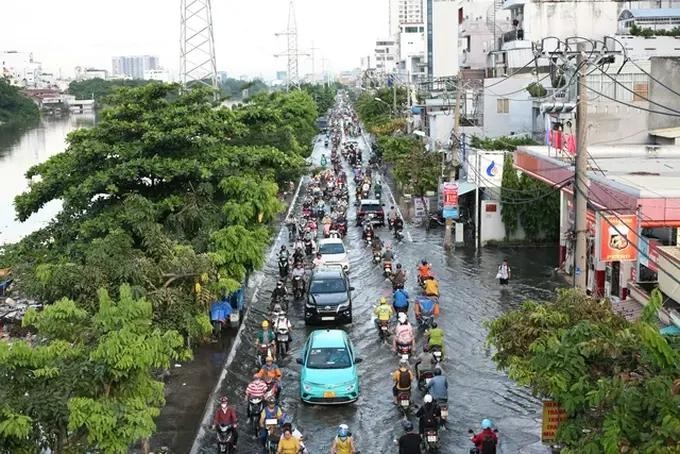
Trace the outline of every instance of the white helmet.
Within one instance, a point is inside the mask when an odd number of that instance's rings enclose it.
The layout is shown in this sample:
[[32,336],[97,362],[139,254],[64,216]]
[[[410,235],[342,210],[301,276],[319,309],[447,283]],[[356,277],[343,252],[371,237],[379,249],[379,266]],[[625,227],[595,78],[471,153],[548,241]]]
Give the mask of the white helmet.
[[429,394],[426,394],[424,397],[424,403],[431,403],[433,401],[433,397]]
[[398,316],[398,321],[401,323],[405,323],[407,320],[407,316],[405,313],[401,312],[400,312]]

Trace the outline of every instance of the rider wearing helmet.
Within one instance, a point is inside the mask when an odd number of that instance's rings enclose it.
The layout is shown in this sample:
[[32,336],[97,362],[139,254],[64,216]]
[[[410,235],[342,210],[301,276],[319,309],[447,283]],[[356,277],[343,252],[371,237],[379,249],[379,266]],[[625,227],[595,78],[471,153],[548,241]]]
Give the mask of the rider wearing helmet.
[[270,352],[276,352],[275,346],[276,336],[273,330],[270,326],[269,320],[263,320],[261,324],[261,329],[258,333],[256,339],[256,344],[259,349],[260,346],[267,345]]
[[481,423],[482,431],[479,433],[472,436],[471,439],[472,443],[478,448],[480,454],[496,454],[496,447],[498,443],[498,439],[494,430],[492,429],[493,425],[492,421],[488,419],[484,419]]
[[399,454],[421,454],[421,439],[420,435],[414,432],[414,427],[412,423],[408,420],[404,420],[402,423],[404,430],[405,434],[400,437],[398,442],[399,450]]
[[392,262],[394,259],[394,254],[392,250],[391,245],[388,243],[385,244],[385,249],[382,255],[383,261],[388,262]]
[[436,316],[438,315],[438,311],[436,310],[437,304],[429,297],[424,295],[420,295],[415,298],[414,310],[417,320],[421,320],[421,314],[425,316],[433,315]]
[[428,260],[423,259],[418,267],[418,279],[420,283],[424,282],[427,279],[431,277],[431,265],[426,261]]
[[438,282],[432,274],[430,277],[424,280],[423,289],[424,294],[429,297],[438,298],[439,296],[439,289]]
[[234,447],[236,447],[238,436],[237,426],[238,418],[234,409],[228,405],[228,400],[227,396],[222,396],[220,399],[220,405],[217,409],[214,415],[212,425],[213,430],[216,426],[231,425],[235,429],[231,432],[233,433]]
[[403,392],[410,392],[412,383],[414,379],[414,376],[412,372],[409,368],[408,361],[403,358],[400,361],[399,368],[392,373],[392,378],[394,382],[393,391],[393,400],[395,405],[398,403],[397,400],[398,393]]
[[376,324],[380,322],[389,321],[393,314],[394,313],[392,307],[385,296],[381,296],[379,300],[379,305],[374,308],[374,313],[377,317]]
[[346,424],[340,424],[338,427],[337,434],[332,444],[331,449],[331,454],[354,454],[356,451],[353,439],[348,427]]
[[412,325],[408,321],[406,314],[401,311],[398,315],[398,323],[395,329],[395,335],[393,341],[393,351],[397,352],[396,351],[397,342],[402,345],[406,345],[411,344],[412,349],[415,345],[415,340],[414,331]]
[[285,301],[288,292],[284,285],[283,281],[279,280],[277,283],[275,288],[272,293],[272,297],[271,298],[273,302],[280,301]]
[[432,396],[435,401],[448,401],[448,383],[446,377],[442,373],[440,367],[434,367],[434,375],[426,386],[427,392]]
[[260,438],[263,444],[265,443],[268,435],[265,423],[266,419],[276,419],[280,426],[284,421],[284,417],[285,415],[281,409],[277,404],[275,398],[268,398],[265,406],[260,414],[259,424],[261,429],[260,432]]
[[431,328],[425,331],[425,335],[428,340],[428,346],[431,350],[434,347],[438,347],[442,352],[442,359],[444,355],[444,333],[442,329],[437,326],[439,325],[435,322],[432,322]]
[[419,417],[419,431],[422,437],[426,429],[436,429],[439,427],[441,415],[439,405],[434,400],[432,395],[426,394],[423,399],[424,403],[418,410],[415,416]]
[[391,278],[392,284],[394,290],[401,288],[403,289],[406,281],[406,276],[405,272],[402,267],[402,264],[398,263],[396,265],[396,270],[393,274]]

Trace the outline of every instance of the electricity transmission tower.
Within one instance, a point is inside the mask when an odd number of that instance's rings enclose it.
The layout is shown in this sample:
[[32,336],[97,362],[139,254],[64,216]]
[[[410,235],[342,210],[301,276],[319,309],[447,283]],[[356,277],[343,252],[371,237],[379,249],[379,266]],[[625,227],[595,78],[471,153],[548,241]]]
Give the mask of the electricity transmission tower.
[[292,88],[299,88],[300,84],[298,62],[298,56],[309,56],[309,54],[300,52],[298,46],[297,27],[293,0],[290,0],[289,5],[288,26],[286,32],[276,33],[275,36],[287,36],[287,52],[285,53],[275,54],[275,57],[287,57],[288,61],[287,86],[288,91]]
[[211,0],[181,0],[180,75],[183,87],[196,83],[208,86],[214,89],[217,97],[218,83],[215,53],[211,4]]

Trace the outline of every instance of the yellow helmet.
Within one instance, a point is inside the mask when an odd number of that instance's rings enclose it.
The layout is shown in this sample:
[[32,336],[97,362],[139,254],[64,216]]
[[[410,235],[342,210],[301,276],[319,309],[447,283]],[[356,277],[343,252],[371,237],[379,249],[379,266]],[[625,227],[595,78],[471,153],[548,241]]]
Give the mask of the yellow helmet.
[[383,297],[380,297],[379,302],[381,304],[387,304],[388,302],[387,298],[385,296],[381,296]]
[[261,325],[263,329],[267,329],[269,326],[269,322],[268,320],[264,320]]

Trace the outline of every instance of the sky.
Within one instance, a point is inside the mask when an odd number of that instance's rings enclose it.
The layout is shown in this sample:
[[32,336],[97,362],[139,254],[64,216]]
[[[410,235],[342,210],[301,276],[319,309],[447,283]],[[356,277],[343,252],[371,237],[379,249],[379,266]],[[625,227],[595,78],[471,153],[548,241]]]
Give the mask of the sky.
[[[111,57],[122,55],[158,55],[162,66],[176,73],[179,65],[179,42],[180,0],[2,0],[2,12],[0,18],[0,49],[33,52],[34,59],[42,63],[44,71],[62,72],[64,76],[72,75],[74,66],[93,67],[111,70]],[[302,50],[315,47],[315,70],[320,73],[323,57],[327,71],[338,71],[359,67],[361,58],[373,53],[375,40],[386,36],[388,27],[388,0],[294,0],[298,27],[298,47]],[[287,69],[286,58],[275,58],[273,54],[287,51],[286,36],[276,37],[273,33],[286,31],[288,16],[288,0],[212,0],[213,20],[217,68],[234,77],[244,76],[273,78],[276,71]],[[312,57],[299,57],[300,75],[312,72]]]

